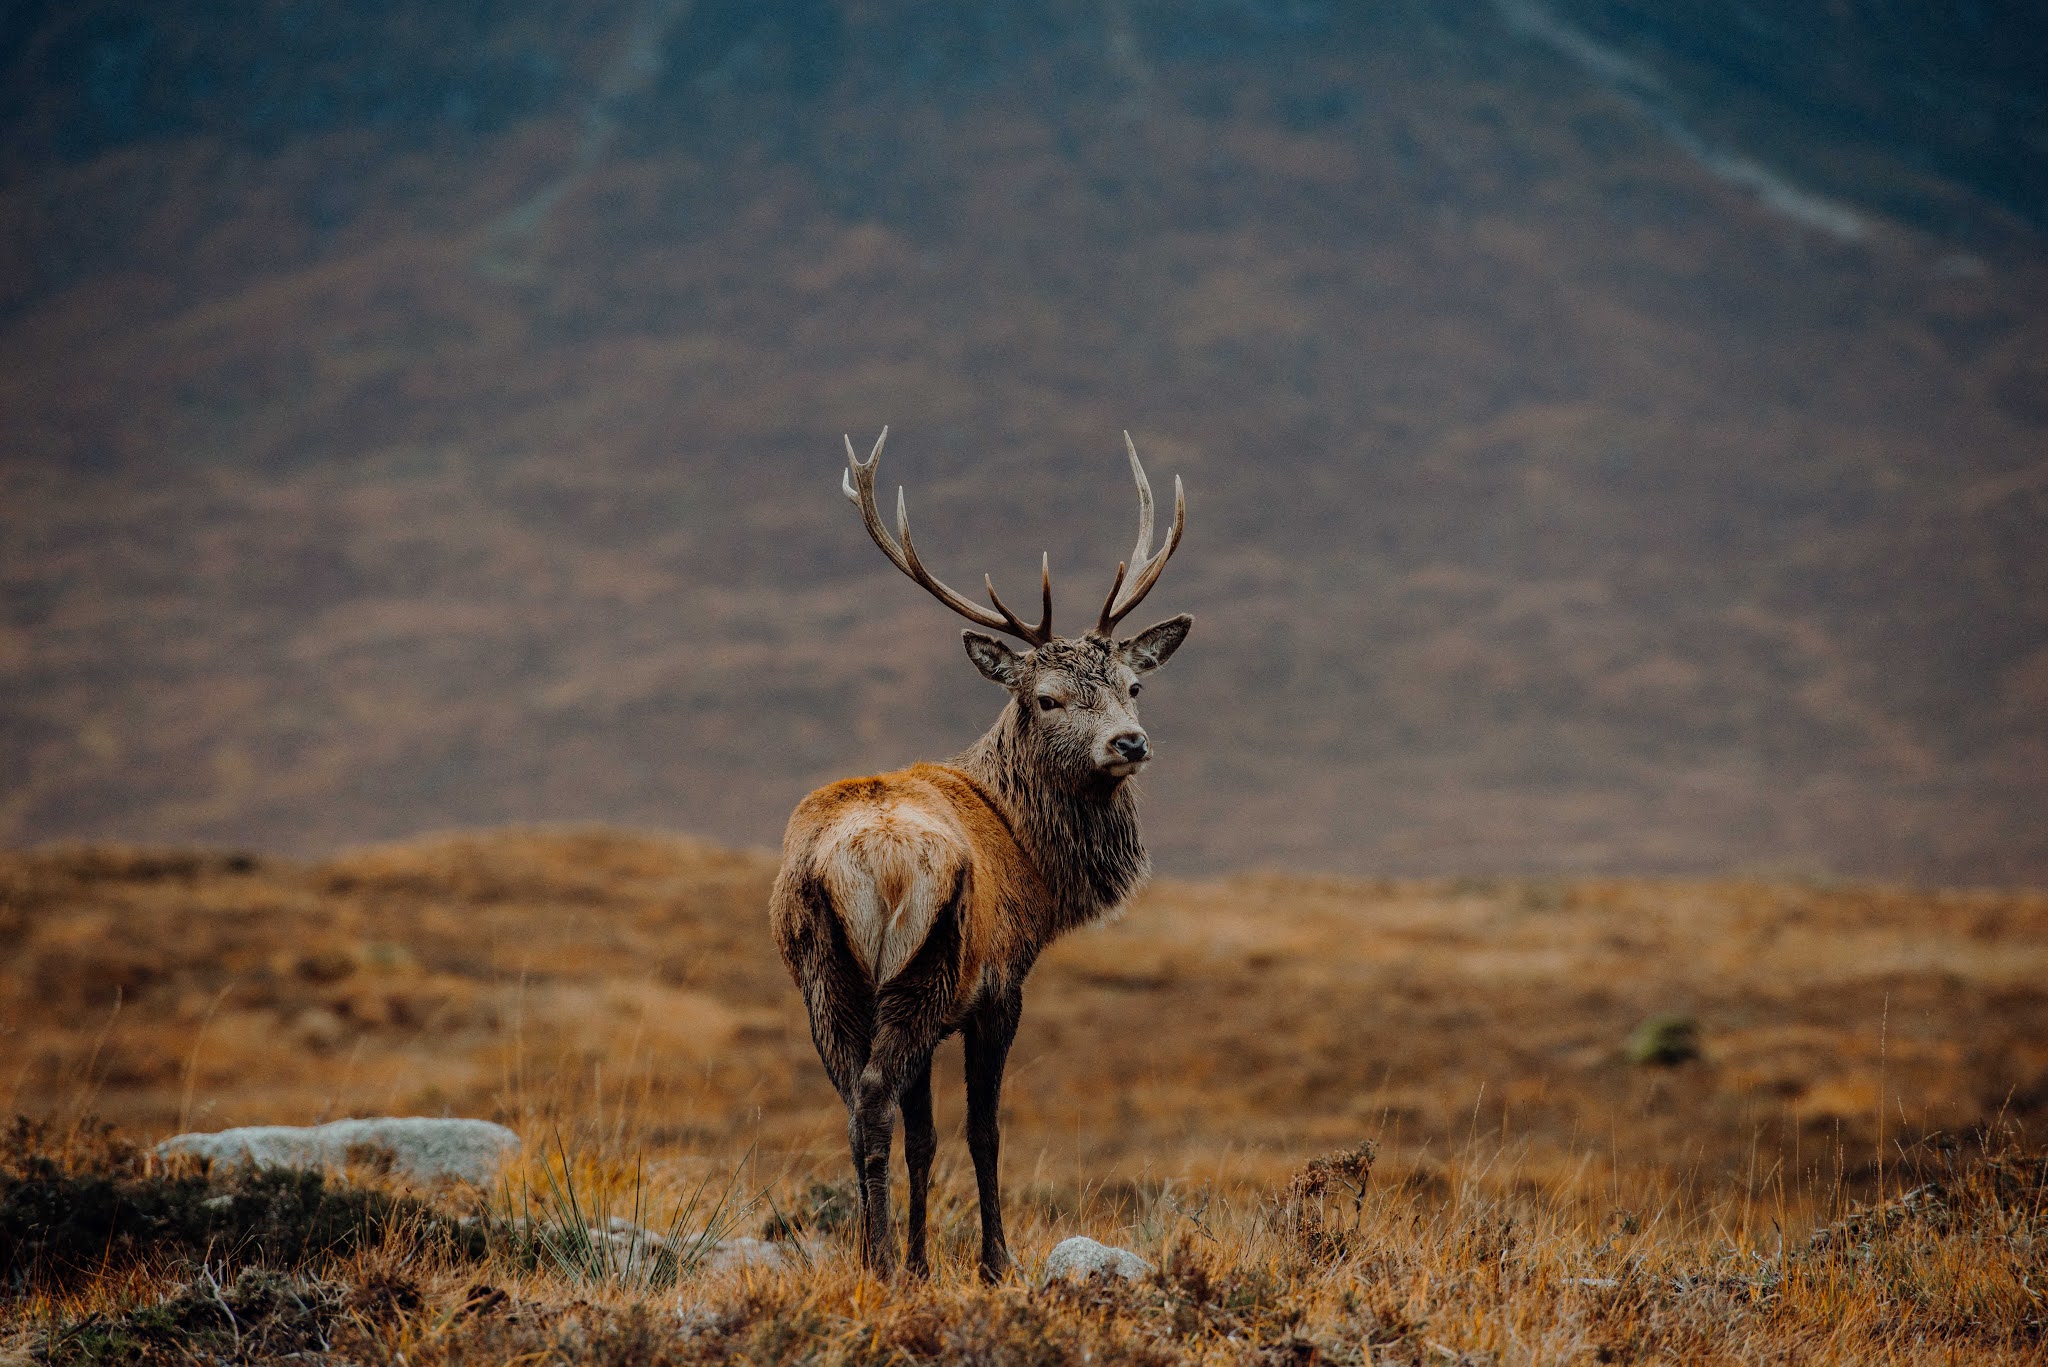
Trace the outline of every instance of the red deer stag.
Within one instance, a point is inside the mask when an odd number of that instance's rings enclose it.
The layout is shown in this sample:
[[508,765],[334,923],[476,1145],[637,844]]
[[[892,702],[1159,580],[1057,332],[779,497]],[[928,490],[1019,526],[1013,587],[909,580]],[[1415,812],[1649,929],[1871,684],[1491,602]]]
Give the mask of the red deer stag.
[[1012,695],[991,729],[950,761],[835,783],[811,793],[791,815],[770,913],[777,945],[805,1000],[817,1050],[849,1113],[849,1141],[859,1189],[862,1263],[887,1276],[894,1257],[888,1193],[892,1130],[900,1108],[909,1183],[907,1269],[926,1275],[926,1198],[935,1148],[930,1073],[936,1045],[957,1030],[964,1034],[968,1105],[967,1136],[979,1189],[982,1277],[995,1281],[1009,1268],[1000,1201],[998,1108],[1005,1062],[1019,1021],[1024,980],[1038,955],[1054,938],[1116,910],[1149,874],[1130,780],[1152,755],[1134,706],[1141,677],[1162,665],[1184,641],[1193,618],[1179,615],[1119,642],[1112,633],[1151,589],[1184,533],[1184,494],[1176,478],[1174,518],[1165,545],[1153,553],[1153,495],[1129,435],[1125,437],[1139,498],[1139,536],[1092,629],[1077,637],[1052,635],[1050,566],[1042,562],[1042,612],[1036,626],[1018,619],[986,583],[994,612],[970,601],[934,577],[919,561],[900,488],[892,538],[875,503],[875,478],[887,428],[864,463],[848,442],[844,491],[860,508],[868,533],[895,566],[956,613],[1025,643],[1022,653],[980,630],[962,633],[974,667]]

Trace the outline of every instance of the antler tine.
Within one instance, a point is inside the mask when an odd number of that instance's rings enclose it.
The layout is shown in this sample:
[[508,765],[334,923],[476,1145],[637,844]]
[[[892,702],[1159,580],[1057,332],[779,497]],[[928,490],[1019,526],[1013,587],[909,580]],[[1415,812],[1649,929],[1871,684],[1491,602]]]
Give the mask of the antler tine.
[[1127,447],[1139,491],[1140,507],[1139,536],[1130,567],[1119,563],[1117,575],[1094,630],[1096,634],[1109,635],[1120,621],[1140,603],[1153,586],[1183,535],[1185,519],[1184,489],[1180,477],[1176,474],[1174,518],[1165,544],[1156,555],[1149,554],[1153,524],[1153,505],[1150,487],[1127,432]]
[[985,587],[990,600],[1011,625],[1007,629],[1024,638],[1040,644],[1051,638],[1052,604],[1049,564],[1049,553],[1042,553],[1042,604],[1041,619],[1036,627],[1027,627],[1000,599],[990,576],[985,576]]
[[1012,616],[992,614],[947,586],[922,565],[910,533],[905,492],[899,485],[897,504],[897,533],[910,577],[950,608],[980,625],[1011,632],[1019,625]]
[[1129,566],[1143,566],[1150,553],[1150,543],[1154,526],[1154,504],[1152,491],[1136,452],[1135,445],[1129,433],[1127,429],[1123,433],[1131,466],[1138,489],[1140,506],[1138,536]]
[[902,550],[890,536],[881,519],[874,497],[874,483],[880,454],[888,433],[886,425],[882,430],[868,460],[864,462],[859,459],[848,435],[844,436],[849,468],[842,473],[842,492],[861,509],[865,527],[871,538],[899,570],[913,578],[917,577]]
[[[1049,552],[1042,552],[1041,568],[1042,572],[1042,627],[1050,637],[1052,606],[1052,589],[1049,566]],[[993,594],[992,583],[989,588]]]
[[874,488],[876,469],[888,429],[884,427],[867,462],[859,460],[849,436],[844,437],[850,468],[842,474],[842,491],[860,507],[865,527],[874,542],[898,569],[958,614],[980,625],[1012,634],[1036,647],[1051,639],[1051,593],[1048,562],[1043,563],[1044,613],[1036,628],[1023,622],[1001,603],[989,581],[989,594],[1000,615],[988,611],[950,588],[923,567],[909,530],[906,495],[900,485],[898,491],[896,536],[892,538],[877,507]]
[[1108,616],[1110,604],[1113,603],[1127,576],[1128,566],[1126,562],[1120,561],[1117,566],[1110,593],[1104,607],[1104,611],[1099,619],[1096,630],[1099,634],[1107,634],[1114,623]]

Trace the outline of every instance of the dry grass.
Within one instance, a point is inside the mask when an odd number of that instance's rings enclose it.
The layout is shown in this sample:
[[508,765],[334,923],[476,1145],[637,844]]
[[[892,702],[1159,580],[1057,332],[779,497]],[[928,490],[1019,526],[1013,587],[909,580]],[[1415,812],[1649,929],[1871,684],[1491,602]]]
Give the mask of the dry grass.
[[[13,1348],[67,1359],[146,1354],[322,1353],[379,1361],[674,1360],[1857,1361],[2033,1361],[2048,1325],[2040,1143],[2048,1076],[2048,895],[1727,883],[1365,883],[1252,877],[1154,888],[1120,925],[1062,943],[1036,974],[1007,1095],[1006,1156],[1014,1244],[1027,1267],[1074,1232],[1132,1246],[1164,1270],[1139,1286],[981,1289],[971,1281],[974,1217],[954,1051],[942,1055],[934,1281],[924,1287],[872,1285],[828,1217],[807,1266],[688,1274],[670,1291],[643,1277],[572,1277],[546,1259],[428,1248],[402,1230],[274,1274],[167,1256],[106,1267],[82,1285],[10,1290]],[[752,1200],[750,1227],[803,1219],[844,1175],[843,1122],[762,925],[766,858],[609,832],[454,837],[303,865],[175,852],[85,850],[0,856],[0,937],[21,948],[0,965],[1,1102],[69,1128],[94,1111],[143,1141],[179,1128],[396,1111],[488,1115],[523,1131],[534,1191],[558,1140],[579,1194],[664,1220],[706,1181]],[[1379,1156],[1355,1206],[1340,1164],[1322,1184],[1328,1222],[1304,1224],[1286,1193],[1309,1159],[1372,1138]],[[1630,1033],[1648,1017],[1677,1013],[1695,1021],[1700,1057],[1662,1068],[1629,1063]],[[505,1197],[399,1191],[460,1214]]]

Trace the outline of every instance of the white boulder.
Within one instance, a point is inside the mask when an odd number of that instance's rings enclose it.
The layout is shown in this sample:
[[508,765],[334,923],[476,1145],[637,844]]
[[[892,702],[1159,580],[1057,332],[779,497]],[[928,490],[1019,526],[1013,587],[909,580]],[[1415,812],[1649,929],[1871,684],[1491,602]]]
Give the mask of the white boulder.
[[307,1169],[340,1167],[365,1150],[388,1155],[394,1171],[422,1181],[449,1178],[480,1184],[490,1183],[505,1160],[518,1151],[521,1141],[511,1129],[484,1120],[413,1117],[382,1117],[342,1120],[311,1127],[267,1126],[243,1127],[218,1132],[182,1134],[162,1142],[155,1150],[161,1157],[190,1156],[227,1164],[250,1162],[258,1166]]
[[1086,1278],[1098,1273],[1105,1273],[1130,1281],[1142,1279],[1153,1271],[1153,1265],[1132,1251],[1103,1244],[1090,1238],[1075,1236],[1064,1240],[1051,1250],[1044,1265],[1042,1282],[1047,1283],[1070,1277]]

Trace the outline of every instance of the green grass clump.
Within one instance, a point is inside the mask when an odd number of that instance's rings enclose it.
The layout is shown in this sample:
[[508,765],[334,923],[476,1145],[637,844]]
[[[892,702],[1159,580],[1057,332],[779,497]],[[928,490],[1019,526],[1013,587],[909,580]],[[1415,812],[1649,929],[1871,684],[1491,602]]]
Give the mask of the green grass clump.
[[1630,1061],[1639,1065],[1669,1067],[1701,1058],[1700,1032],[1697,1022],[1690,1016],[1678,1014],[1652,1016],[1638,1026],[1628,1040],[1627,1051]]

